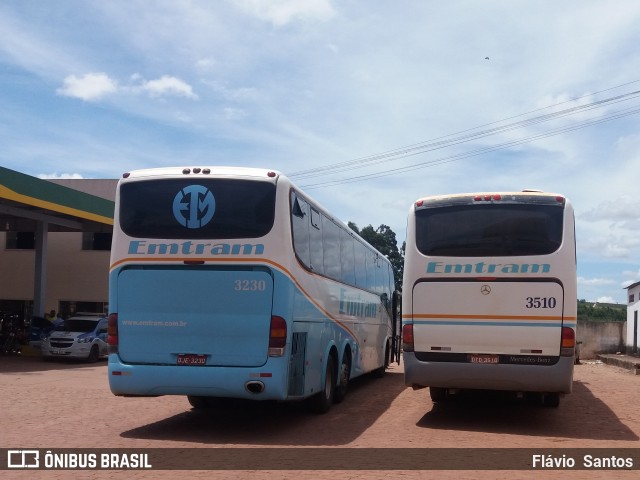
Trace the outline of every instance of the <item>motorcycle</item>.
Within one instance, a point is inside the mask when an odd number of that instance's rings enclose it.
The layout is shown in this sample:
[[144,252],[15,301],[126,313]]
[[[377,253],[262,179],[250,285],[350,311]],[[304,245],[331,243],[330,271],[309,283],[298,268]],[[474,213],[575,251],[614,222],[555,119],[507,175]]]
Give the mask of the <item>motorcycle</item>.
[[1,328],[0,333],[0,355],[19,355],[21,352],[21,346],[25,339],[24,321],[20,319],[19,315],[14,313],[5,313],[0,316],[0,324]]

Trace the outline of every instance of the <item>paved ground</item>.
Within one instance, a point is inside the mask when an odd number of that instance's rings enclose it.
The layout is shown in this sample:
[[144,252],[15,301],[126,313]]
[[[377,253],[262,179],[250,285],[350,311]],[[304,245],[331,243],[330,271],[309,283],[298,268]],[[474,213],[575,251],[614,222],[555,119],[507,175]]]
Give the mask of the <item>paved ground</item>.
[[[457,448],[462,456],[477,448],[640,448],[640,377],[626,370],[596,361],[586,361],[576,367],[573,393],[562,399],[559,409],[549,409],[503,399],[472,397],[455,403],[432,405],[427,390],[414,391],[403,386],[402,367],[394,366],[383,379],[364,378],[354,382],[346,400],[322,416],[311,415],[292,405],[232,406],[209,412],[192,411],[184,397],[122,398],[112,396],[107,386],[106,361],[95,364],[45,362],[37,358],[0,357],[0,411],[3,415],[0,430],[0,448],[153,448],[168,447],[185,449],[242,447],[279,449],[285,461],[305,463],[304,455],[290,460],[292,449],[302,447],[341,448]],[[428,478],[564,478],[638,478],[638,472],[584,471],[446,472],[392,471],[341,471],[176,472],[156,470],[152,472],[102,471],[73,472],[74,478],[126,479],[149,478],[210,478],[327,479],[339,476],[344,479]],[[69,479],[70,471],[5,472],[0,472],[0,478],[33,479]]]

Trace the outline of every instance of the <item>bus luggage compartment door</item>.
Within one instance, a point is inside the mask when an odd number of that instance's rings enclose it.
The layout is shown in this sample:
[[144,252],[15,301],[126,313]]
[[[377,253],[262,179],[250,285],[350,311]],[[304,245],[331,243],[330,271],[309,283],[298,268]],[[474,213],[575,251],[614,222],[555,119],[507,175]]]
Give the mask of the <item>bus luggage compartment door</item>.
[[[483,354],[522,356],[560,356],[563,315],[563,289],[561,284],[555,281],[485,281],[473,279],[468,281],[421,281],[414,286],[413,298],[414,346],[416,352]],[[479,357],[473,357],[478,361],[494,362],[496,357]]]
[[124,363],[137,363],[175,365],[181,360],[206,359],[205,366],[261,366],[267,361],[273,290],[273,280],[269,270],[252,268],[222,269],[210,267],[162,266],[158,267],[128,267],[119,273],[117,297],[117,305],[111,309],[118,312],[119,332],[119,355]]

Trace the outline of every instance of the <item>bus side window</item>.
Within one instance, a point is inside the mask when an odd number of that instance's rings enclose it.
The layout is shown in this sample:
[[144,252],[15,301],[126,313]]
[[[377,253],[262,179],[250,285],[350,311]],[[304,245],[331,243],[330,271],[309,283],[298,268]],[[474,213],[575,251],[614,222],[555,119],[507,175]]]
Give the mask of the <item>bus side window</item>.
[[340,228],[333,221],[322,215],[323,251],[324,274],[329,277],[336,280],[340,280],[341,275],[340,240]]
[[355,241],[353,237],[345,230],[341,230],[341,280],[346,283],[352,285],[356,285],[355,268],[355,257],[354,253]]
[[366,247],[359,241],[354,241],[355,253],[355,283],[357,287],[362,288],[367,288],[367,277],[366,258],[368,251]]
[[366,289],[372,291],[376,291],[376,279],[377,261],[376,254],[371,251],[367,251],[366,261],[367,275],[367,280]]
[[311,262],[310,258],[309,218],[309,205],[303,200],[298,198],[292,193],[292,213],[291,217],[292,225],[294,249],[296,254],[302,263],[308,268]]
[[311,214],[310,218],[311,226],[319,230],[321,229],[321,217],[320,213],[313,208],[311,206]]
[[322,274],[324,273],[323,237],[322,230],[322,226],[319,212],[312,207],[310,207],[311,214],[310,215],[310,222],[311,224],[309,229],[310,239],[309,246],[310,244],[310,267],[314,272]]

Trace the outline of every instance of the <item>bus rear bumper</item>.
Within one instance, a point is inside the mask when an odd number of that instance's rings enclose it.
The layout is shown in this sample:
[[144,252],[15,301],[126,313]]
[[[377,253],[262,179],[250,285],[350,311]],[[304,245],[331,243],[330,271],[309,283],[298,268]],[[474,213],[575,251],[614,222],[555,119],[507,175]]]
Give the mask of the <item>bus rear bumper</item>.
[[435,387],[457,389],[472,389],[526,392],[571,393],[572,389],[574,357],[561,357],[555,365],[478,364],[455,362],[442,362],[422,361],[418,360],[413,352],[403,352],[405,384],[414,388],[429,387]]
[[288,396],[287,391],[286,373],[268,362],[263,367],[217,367],[126,364],[121,361],[117,354],[110,354],[108,365],[109,386],[113,394],[119,396],[146,396],[179,395],[228,398],[237,398],[255,400],[286,400]]

